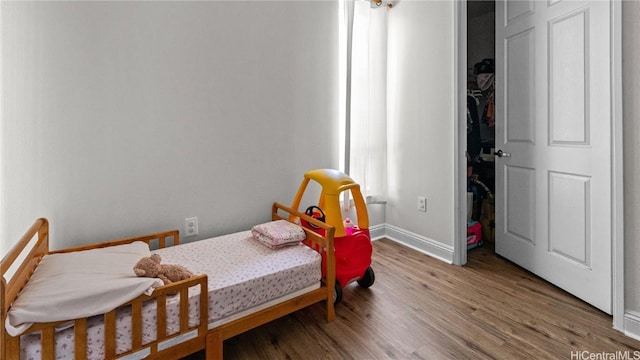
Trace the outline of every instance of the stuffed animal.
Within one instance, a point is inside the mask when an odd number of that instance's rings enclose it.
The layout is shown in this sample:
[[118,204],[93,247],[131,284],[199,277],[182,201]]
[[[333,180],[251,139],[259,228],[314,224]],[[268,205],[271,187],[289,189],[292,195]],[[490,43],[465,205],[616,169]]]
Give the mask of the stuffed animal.
[[187,279],[193,276],[191,272],[182,266],[178,265],[161,264],[161,256],[157,254],[153,254],[149,257],[145,257],[139,260],[134,267],[134,271],[137,276],[152,277],[156,277],[161,279],[165,285],[177,281]]

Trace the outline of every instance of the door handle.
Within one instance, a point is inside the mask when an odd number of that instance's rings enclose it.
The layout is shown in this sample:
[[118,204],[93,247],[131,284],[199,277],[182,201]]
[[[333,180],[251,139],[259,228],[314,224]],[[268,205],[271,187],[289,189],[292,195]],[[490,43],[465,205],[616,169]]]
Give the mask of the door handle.
[[499,149],[498,151],[494,152],[494,156],[495,155],[502,158],[503,157],[511,157],[511,153],[504,152],[503,150]]

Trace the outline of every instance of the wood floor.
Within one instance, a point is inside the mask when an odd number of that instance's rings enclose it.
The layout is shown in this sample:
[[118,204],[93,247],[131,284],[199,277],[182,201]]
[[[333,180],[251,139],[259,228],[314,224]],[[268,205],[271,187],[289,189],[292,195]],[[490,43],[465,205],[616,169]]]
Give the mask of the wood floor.
[[[377,278],[371,289],[361,289],[354,283],[344,289],[343,301],[336,308],[336,321],[327,324],[320,304],[285,317],[226,341],[224,345],[225,360],[241,359],[572,359],[609,358],[607,354],[620,354],[616,359],[640,359],[640,343],[612,329],[612,318],[494,254],[490,246],[469,250],[467,266],[461,267],[449,265],[388,240],[374,241],[373,268]],[[191,355],[188,360],[204,359],[203,353]]]

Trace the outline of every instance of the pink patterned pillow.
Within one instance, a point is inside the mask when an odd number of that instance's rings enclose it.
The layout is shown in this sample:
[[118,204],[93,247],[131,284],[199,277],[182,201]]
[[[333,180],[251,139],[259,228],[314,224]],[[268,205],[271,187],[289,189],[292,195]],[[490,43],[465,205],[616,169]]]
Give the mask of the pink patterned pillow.
[[300,226],[285,220],[278,220],[254,226],[251,231],[254,238],[264,245],[272,249],[277,249],[285,246],[296,245],[306,238],[306,235],[304,231]]

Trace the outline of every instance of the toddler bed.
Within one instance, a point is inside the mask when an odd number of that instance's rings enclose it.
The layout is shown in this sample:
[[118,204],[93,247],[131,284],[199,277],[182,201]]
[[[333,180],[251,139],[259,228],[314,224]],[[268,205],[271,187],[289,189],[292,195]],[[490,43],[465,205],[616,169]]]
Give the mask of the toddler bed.
[[[207,359],[221,359],[223,340],[320,301],[325,301],[327,321],[334,320],[333,293],[335,281],[333,249],[333,228],[275,202],[272,209],[272,219],[282,221],[292,216],[315,222],[327,231],[323,236],[304,228],[305,243],[273,250],[256,241],[250,230],[180,245],[178,231],[172,231],[53,252],[48,250],[48,222],[44,219],[38,220],[1,262],[2,324],[6,323],[7,313],[45,254],[66,253],[105,248],[142,241],[159,248],[151,252],[160,254],[163,262],[183,265],[197,275],[189,279],[156,288],[150,295],[144,294],[102,315],[45,323],[35,323],[21,336],[11,336],[5,327],[1,333],[0,359],[99,359],[178,358],[205,348]],[[27,244],[36,243],[29,251]],[[19,257],[26,250],[29,255]],[[168,246],[171,238],[174,246]]]

